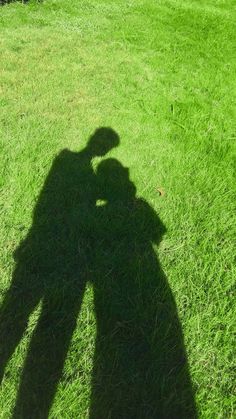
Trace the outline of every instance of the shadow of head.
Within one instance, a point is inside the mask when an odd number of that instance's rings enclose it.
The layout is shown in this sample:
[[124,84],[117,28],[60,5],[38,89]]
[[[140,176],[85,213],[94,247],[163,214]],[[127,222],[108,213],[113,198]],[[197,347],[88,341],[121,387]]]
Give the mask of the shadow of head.
[[97,177],[102,188],[105,199],[113,200],[130,199],[134,199],[136,194],[136,188],[130,180],[129,175],[129,169],[125,167],[116,159],[111,158],[102,161],[98,166],[97,171]]
[[118,135],[112,128],[106,127],[100,127],[102,128],[98,128],[90,138],[87,145],[87,150],[89,150],[93,157],[97,156],[101,156],[101,157],[105,155],[113,148],[118,146],[120,142],[119,136]]

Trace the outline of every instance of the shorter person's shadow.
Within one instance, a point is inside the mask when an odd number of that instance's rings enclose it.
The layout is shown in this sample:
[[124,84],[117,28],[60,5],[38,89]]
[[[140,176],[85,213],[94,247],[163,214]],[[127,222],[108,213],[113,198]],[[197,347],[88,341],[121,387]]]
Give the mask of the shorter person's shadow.
[[108,418],[121,419],[191,418],[195,417],[194,401],[181,328],[178,318],[175,302],[169,286],[153,248],[153,244],[159,244],[166,229],[154,210],[142,199],[136,197],[136,188],[129,178],[129,170],[112,158],[101,162],[97,171],[100,187],[101,205],[96,208],[89,234],[92,241],[90,248],[93,249],[93,273],[95,308],[97,324],[97,335],[92,386],[90,419]]
[[119,136],[111,129],[100,127],[90,139],[86,148],[77,154],[64,149],[55,159],[34,211],[33,224],[27,236],[15,253],[16,265],[11,286],[6,295],[0,313],[0,372],[2,378],[7,363],[23,335],[30,315],[42,300],[42,309],[27,352],[13,417],[25,419],[48,417],[58,383],[61,377],[65,360],[82,302],[86,281],[92,281],[94,289],[94,304],[97,323],[97,334],[91,395],[90,419],[190,418],[195,416],[194,400],[185,352],[183,338],[174,300],[153,248],[153,243],[159,244],[166,230],[159,218],[145,201],[136,197],[136,188],[129,179],[129,171],[113,158],[100,162],[96,175],[91,165],[93,157],[102,156],[119,143]]

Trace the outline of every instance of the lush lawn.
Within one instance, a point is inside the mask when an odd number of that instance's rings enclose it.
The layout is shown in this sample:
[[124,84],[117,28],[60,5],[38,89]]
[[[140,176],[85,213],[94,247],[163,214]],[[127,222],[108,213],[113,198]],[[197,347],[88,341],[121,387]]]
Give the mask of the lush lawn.
[[[0,313],[1,367],[5,367],[0,396],[0,418],[9,418],[18,399],[15,417],[34,418],[44,417],[59,381],[50,413],[50,418],[80,418],[115,419],[173,417],[186,419],[194,415],[194,397],[199,418],[233,418],[236,414],[233,380],[233,300],[235,269],[236,214],[235,95],[235,0],[70,0],[47,0],[43,3],[11,4],[0,8],[0,154],[0,210],[1,216],[0,243],[0,290],[3,304]],[[88,140],[98,127],[110,127],[120,136],[120,144],[101,157],[98,151],[89,154]],[[107,139],[118,141],[115,133],[104,130]],[[87,281],[75,279],[75,272],[80,272],[82,266],[86,266],[81,275]],[[78,250],[80,263],[77,270],[74,242]],[[129,169],[130,181],[124,169],[115,159]],[[42,416],[34,409],[39,403]],[[101,164],[106,157],[114,159]],[[100,140],[98,131],[94,141]]]

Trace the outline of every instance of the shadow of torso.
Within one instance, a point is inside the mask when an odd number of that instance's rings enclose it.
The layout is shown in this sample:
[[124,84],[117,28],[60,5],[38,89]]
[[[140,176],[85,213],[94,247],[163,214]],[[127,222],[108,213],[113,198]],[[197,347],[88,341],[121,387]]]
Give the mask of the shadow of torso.
[[96,178],[92,169],[90,160],[82,153],[74,153],[68,150],[63,150],[55,160],[43,188],[34,211],[32,226],[26,238],[20,245],[14,255],[19,269],[22,265],[29,273],[27,279],[28,287],[33,286],[41,296],[57,287],[58,291],[71,286],[80,286],[84,279],[85,269],[85,260],[80,260],[85,254],[87,238],[86,222],[89,223],[89,217],[96,202],[97,197]]

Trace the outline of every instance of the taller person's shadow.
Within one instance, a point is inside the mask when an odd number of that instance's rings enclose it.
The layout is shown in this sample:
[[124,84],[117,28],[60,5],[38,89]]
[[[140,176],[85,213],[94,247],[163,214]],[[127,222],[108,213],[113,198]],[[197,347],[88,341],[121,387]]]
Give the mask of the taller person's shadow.
[[8,361],[26,330],[28,318],[41,300],[43,306],[27,352],[13,417],[22,419],[47,418],[63,369],[64,363],[80,309],[86,282],[92,281],[94,289],[94,304],[97,323],[97,335],[92,383],[90,419],[173,418],[195,418],[194,400],[181,331],[174,300],[153,248],[153,243],[159,244],[165,229],[159,218],[145,201],[136,197],[136,188],[129,179],[129,172],[115,159],[104,160],[99,166],[95,175],[91,164],[94,156],[102,156],[119,143],[119,137],[111,128],[99,128],[90,139],[86,148],[77,154],[64,149],[53,164],[34,210],[32,228],[15,253],[16,265],[11,286],[6,295],[0,311],[0,370],[2,378]]

